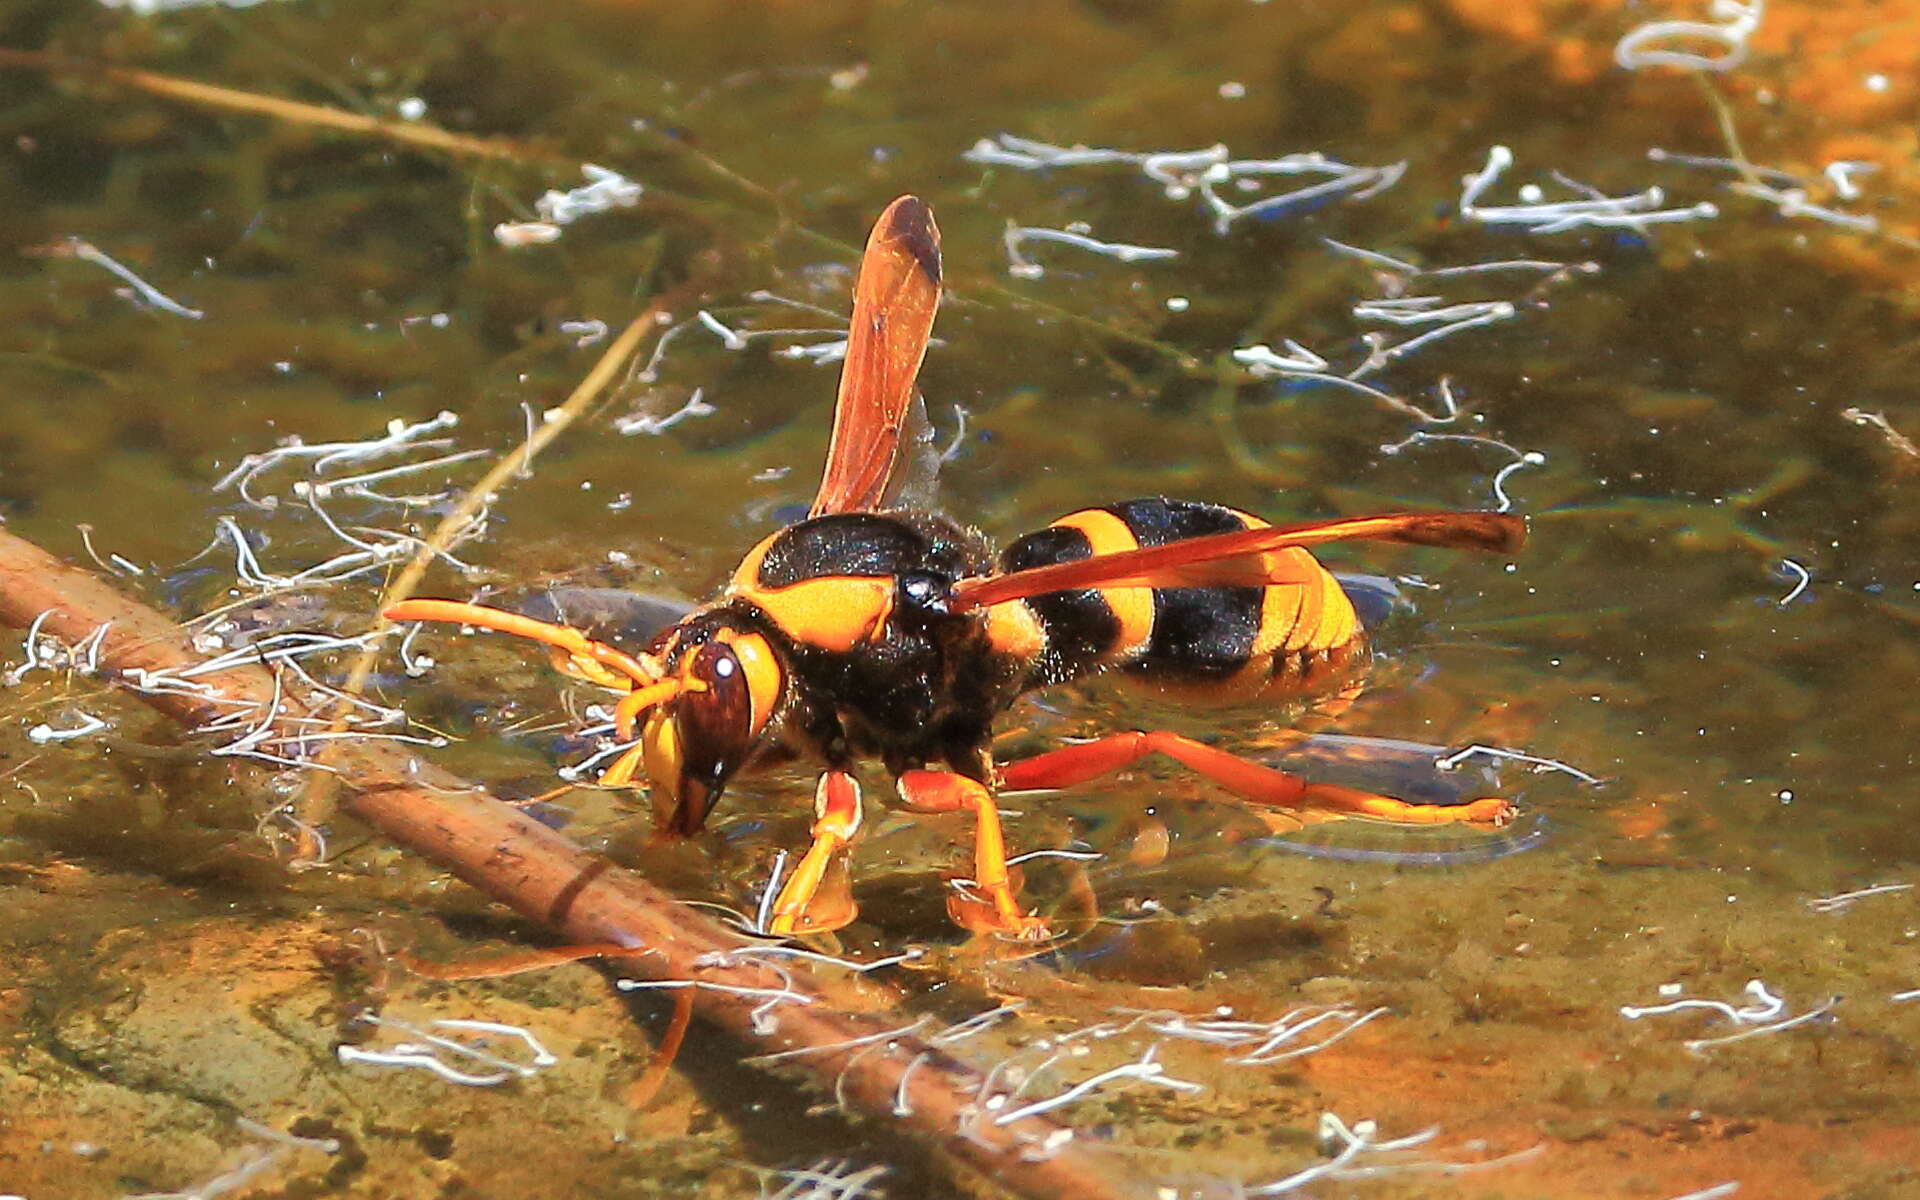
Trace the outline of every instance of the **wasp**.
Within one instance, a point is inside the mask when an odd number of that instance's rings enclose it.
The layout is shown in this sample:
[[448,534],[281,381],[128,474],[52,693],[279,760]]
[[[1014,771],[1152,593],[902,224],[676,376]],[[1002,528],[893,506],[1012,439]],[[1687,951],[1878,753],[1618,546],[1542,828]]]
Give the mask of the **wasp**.
[[629,747],[599,779],[607,787],[646,786],[659,829],[694,835],[739,772],[795,758],[819,763],[810,845],[770,905],[772,933],[827,933],[855,919],[847,858],[863,822],[856,762],[876,758],[892,776],[900,805],[914,813],[970,813],[974,822],[973,879],[948,895],[949,916],[974,932],[1032,941],[1049,935],[1044,919],[1021,908],[995,802],[999,791],[1068,788],[1156,753],[1170,757],[1256,808],[1411,823],[1506,824],[1515,809],[1498,797],[1450,806],[1419,804],[1300,778],[1169,731],[1125,731],[999,764],[992,753],[995,720],[1025,694],[1110,674],[1192,701],[1299,701],[1356,688],[1369,654],[1352,602],[1308,548],[1353,539],[1512,553],[1524,542],[1523,520],[1494,512],[1411,512],[1278,526],[1222,505],[1150,497],[1076,511],[996,552],[983,534],[936,512],[896,507],[916,384],[943,287],[939,235],[929,206],[907,195],[884,210],[864,251],[823,479],[806,518],[766,537],[749,551],[720,594],[634,646],[593,638],[576,627],[470,603],[415,598],[390,606],[388,619],[453,621],[544,642],[562,670],[619,691],[613,723]]

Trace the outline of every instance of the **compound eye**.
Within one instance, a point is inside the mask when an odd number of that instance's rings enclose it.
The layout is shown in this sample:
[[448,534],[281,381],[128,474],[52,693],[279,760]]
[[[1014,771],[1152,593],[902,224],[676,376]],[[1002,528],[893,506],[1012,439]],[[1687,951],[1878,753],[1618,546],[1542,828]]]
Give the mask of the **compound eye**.
[[731,647],[721,642],[709,642],[696,648],[682,674],[692,686],[682,692],[675,707],[680,738],[682,771],[686,778],[716,792],[752,748],[755,734],[752,696],[747,677]]
[[656,789],[655,800],[663,829],[690,835],[701,828],[733,773],[745,765],[768,732],[786,693],[786,673],[782,660],[763,635],[724,628],[698,644],[682,642],[674,676],[680,686],[676,695],[652,713],[647,730],[647,772]]

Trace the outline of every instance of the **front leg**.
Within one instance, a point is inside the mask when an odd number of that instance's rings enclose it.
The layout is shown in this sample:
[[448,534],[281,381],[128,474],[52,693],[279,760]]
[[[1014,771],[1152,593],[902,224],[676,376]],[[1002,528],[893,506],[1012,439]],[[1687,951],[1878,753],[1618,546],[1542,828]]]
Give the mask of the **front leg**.
[[852,922],[859,911],[852,898],[846,853],[861,824],[861,800],[858,782],[848,771],[836,768],[823,772],[817,784],[811,846],[778,894],[769,917],[769,932],[777,934],[804,934],[832,932]]
[[948,813],[971,810],[975,814],[976,832],[974,885],[978,898],[955,893],[948,897],[948,909],[953,921],[972,932],[1006,936],[1023,941],[1043,940],[1050,934],[1044,919],[1023,913],[1017,903],[1007,864],[1004,837],[993,792],[978,781],[953,772],[921,769],[905,771],[898,776],[897,791],[908,810],[926,814]]

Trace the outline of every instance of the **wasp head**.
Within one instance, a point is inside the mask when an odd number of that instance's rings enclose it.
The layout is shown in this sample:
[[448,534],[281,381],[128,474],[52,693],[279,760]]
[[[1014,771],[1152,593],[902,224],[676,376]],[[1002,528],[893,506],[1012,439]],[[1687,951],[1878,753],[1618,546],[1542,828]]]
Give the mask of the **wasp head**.
[[701,629],[677,628],[671,635],[659,660],[665,668],[661,683],[632,694],[645,704],[646,717],[639,730],[656,822],[664,830],[688,836],[701,828],[732,774],[758,750],[785,695],[788,675],[781,655],[763,634],[727,625]]
[[[660,632],[648,649],[632,655],[572,627],[474,603],[413,598],[393,604],[383,611],[389,621],[453,621],[530,639],[549,647],[559,670],[604,686],[628,689],[615,708],[615,724],[622,739],[641,741],[641,761],[650,782],[657,825],[687,835],[699,831],[730,776],[758,750],[786,697],[788,673],[782,655],[766,637],[722,612],[689,618]],[[629,783],[632,769],[626,756],[603,776],[603,782]]]

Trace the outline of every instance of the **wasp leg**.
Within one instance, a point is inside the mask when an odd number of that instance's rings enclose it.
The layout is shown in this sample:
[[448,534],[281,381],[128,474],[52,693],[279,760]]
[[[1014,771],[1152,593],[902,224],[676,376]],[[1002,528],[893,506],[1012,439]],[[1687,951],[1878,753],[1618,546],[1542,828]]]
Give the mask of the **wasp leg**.
[[811,846],[781,890],[769,915],[769,932],[777,934],[805,934],[830,932],[849,924],[858,913],[852,897],[844,853],[858,831],[861,821],[860,789],[854,777],[842,769],[824,771],[817,784]]
[[597,781],[598,785],[605,788],[620,788],[634,786],[634,778],[643,764],[644,756],[644,746],[635,745],[620,754],[609,768],[602,772]]
[[674,1009],[668,1026],[657,1045],[653,1056],[640,1078],[629,1088],[626,1098],[627,1107],[636,1111],[644,1110],[650,1105],[664,1084],[684,1042],[692,1014],[693,988],[678,989],[673,996]]
[[1412,804],[1381,795],[1335,785],[1309,783],[1300,777],[1255,763],[1176,733],[1138,731],[1113,735],[1043,753],[999,769],[1002,787],[1008,790],[1069,787],[1126,766],[1158,751],[1257,806],[1367,817],[1385,821],[1414,824],[1463,823],[1499,827],[1509,823],[1517,811],[1506,799],[1482,798],[1463,805]]
[[948,899],[948,910],[953,921],[972,932],[1005,935],[1024,941],[1044,940],[1050,932],[1043,918],[1022,913],[1016,899],[1006,860],[1005,842],[993,792],[978,781],[952,772],[910,769],[899,776],[896,789],[909,811],[930,814],[973,810],[976,824],[975,863],[973,885],[979,897],[951,894]]

